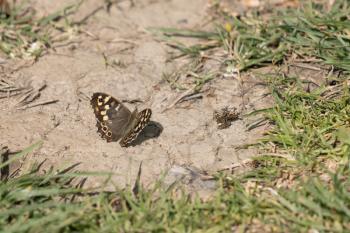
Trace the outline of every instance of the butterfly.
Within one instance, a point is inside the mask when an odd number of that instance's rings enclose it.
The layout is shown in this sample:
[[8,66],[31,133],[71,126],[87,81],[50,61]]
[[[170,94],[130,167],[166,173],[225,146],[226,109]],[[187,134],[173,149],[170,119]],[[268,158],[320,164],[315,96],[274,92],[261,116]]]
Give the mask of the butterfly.
[[119,143],[123,148],[131,144],[137,137],[149,122],[151,117],[152,113],[151,109],[145,109],[140,112],[136,109],[132,112],[125,106],[119,101],[115,98],[109,95],[102,93],[94,93],[92,97],[90,102],[93,109],[97,121],[96,125],[98,129],[97,132],[100,133],[101,137],[107,140],[107,142],[117,141],[121,139]]

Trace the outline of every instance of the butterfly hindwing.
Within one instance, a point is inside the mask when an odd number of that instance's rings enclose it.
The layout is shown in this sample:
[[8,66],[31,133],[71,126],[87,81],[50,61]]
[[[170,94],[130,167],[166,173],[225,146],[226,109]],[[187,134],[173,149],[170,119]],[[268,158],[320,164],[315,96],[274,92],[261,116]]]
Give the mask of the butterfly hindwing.
[[135,140],[140,133],[145,127],[149,122],[152,113],[151,109],[143,109],[137,116],[137,120],[130,131],[121,139],[120,144],[123,148],[124,147],[128,146],[131,142]]

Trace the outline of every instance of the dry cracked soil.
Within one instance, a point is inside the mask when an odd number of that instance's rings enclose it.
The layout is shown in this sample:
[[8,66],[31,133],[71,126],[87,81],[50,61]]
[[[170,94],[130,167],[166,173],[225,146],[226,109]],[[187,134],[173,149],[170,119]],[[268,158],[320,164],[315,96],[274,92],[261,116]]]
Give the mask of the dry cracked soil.
[[[168,83],[164,82],[162,74],[176,69],[178,61],[167,61],[170,48],[153,37],[146,28],[153,27],[170,27],[196,29],[203,29],[207,15],[208,2],[204,0],[162,0],[122,1],[111,8],[109,13],[103,9],[92,12],[103,3],[97,0],[86,0],[74,17],[78,20],[90,15],[84,24],[80,26],[81,33],[73,35],[68,42],[51,50],[34,63],[19,68],[23,61],[3,59],[1,64],[3,72],[11,73],[11,82],[20,83],[29,83],[35,88],[39,89],[45,84],[36,102],[58,100],[54,103],[20,110],[14,105],[19,99],[14,97],[0,99],[0,118],[1,144],[7,146],[12,151],[18,151],[38,141],[43,141],[42,146],[26,156],[21,162],[24,171],[31,163],[44,161],[43,170],[53,165],[57,170],[77,163],[75,170],[113,172],[112,181],[119,187],[133,184],[142,160],[142,182],[146,185],[152,183],[164,174],[168,174],[166,179],[170,182],[189,175],[188,183],[200,180],[195,186],[196,191],[213,188],[212,183],[204,183],[199,177],[203,174],[212,173],[255,155],[257,151],[250,149],[237,149],[238,146],[254,142],[261,134],[261,129],[247,131],[247,119],[235,120],[230,127],[220,130],[213,118],[213,112],[226,106],[235,107],[245,113],[261,108],[269,102],[263,95],[268,91],[262,86],[256,85],[260,80],[253,75],[246,75],[240,78],[235,77],[219,76],[207,83],[201,99],[193,99],[175,105],[171,104],[185,91],[172,90]],[[151,108],[153,112],[152,121],[132,146],[124,148],[115,142],[107,143],[97,134],[96,121],[89,100],[94,92],[105,92],[121,100],[142,100],[126,105],[131,109]],[[54,1],[42,0],[32,2],[34,8],[42,15],[51,13],[65,5],[79,2],[75,0]],[[104,179],[100,177],[90,177],[87,184],[94,185],[100,184]],[[116,61],[119,65],[114,67],[106,66],[103,54],[110,60]]]

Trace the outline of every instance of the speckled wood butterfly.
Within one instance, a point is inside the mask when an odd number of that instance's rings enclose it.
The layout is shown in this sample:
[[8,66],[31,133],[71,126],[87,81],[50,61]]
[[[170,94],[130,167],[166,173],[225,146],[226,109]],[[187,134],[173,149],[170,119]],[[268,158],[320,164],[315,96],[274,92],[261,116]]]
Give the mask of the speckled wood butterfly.
[[100,133],[101,137],[107,140],[107,142],[118,141],[121,137],[120,144],[122,147],[126,147],[136,139],[139,134],[149,122],[152,113],[151,109],[145,109],[140,112],[138,112],[136,108],[132,113],[126,106],[124,106],[121,102],[109,95],[102,93],[94,93],[90,102],[94,111],[96,117],[97,123],[96,125],[98,129],[97,132]]

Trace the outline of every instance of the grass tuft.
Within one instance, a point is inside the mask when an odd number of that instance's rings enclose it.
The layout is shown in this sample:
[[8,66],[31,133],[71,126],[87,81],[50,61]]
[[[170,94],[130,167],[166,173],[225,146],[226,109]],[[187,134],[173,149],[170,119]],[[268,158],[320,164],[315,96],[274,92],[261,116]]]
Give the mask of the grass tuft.
[[[170,28],[150,29],[158,36],[172,47],[178,50],[179,54],[173,58],[185,56],[194,57],[205,56],[223,60],[222,61],[227,67],[234,66],[236,70],[243,71],[249,68],[281,63],[295,56],[303,60],[313,60],[326,65],[330,65],[343,70],[349,73],[350,69],[350,61],[349,52],[350,48],[349,19],[350,4],[346,1],[339,1],[332,5],[331,9],[327,8],[326,4],[321,4],[309,2],[304,4],[298,9],[286,9],[278,11],[274,11],[271,16],[266,19],[261,16],[241,17],[224,17],[226,23],[222,26],[216,26],[214,31],[209,32],[190,30],[185,30]],[[202,39],[202,42],[188,47],[176,39],[180,37],[189,37]],[[227,52],[224,57],[216,55],[210,50],[222,48]]]
[[76,12],[81,3],[68,6],[61,10],[52,14],[38,18],[34,9],[24,2],[22,2],[11,6],[6,13],[2,12],[0,15],[0,50],[6,55],[11,58],[31,58],[38,59],[44,52],[53,47],[53,43],[68,39],[72,30],[73,24],[67,17]]

